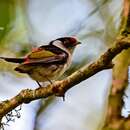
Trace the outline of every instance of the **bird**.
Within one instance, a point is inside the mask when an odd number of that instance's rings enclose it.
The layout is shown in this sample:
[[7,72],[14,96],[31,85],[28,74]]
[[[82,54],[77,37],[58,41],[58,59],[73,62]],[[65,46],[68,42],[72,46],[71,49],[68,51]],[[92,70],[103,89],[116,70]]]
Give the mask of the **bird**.
[[76,37],[62,37],[54,40],[50,41],[48,45],[44,45],[37,47],[33,49],[23,57],[18,58],[4,57],[0,57],[0,59],[2,59],[8,62],[17,63],[18,63],[17,67],[14,70],[20,73],[24,73],[27,74],[34,80],[38,83],[39,87],[42,87],[40,83],[40,82],[44,82],[49,81],[52,85],[52,80],[56,80],[61,76],[62,76],[65,71],[69,68],[72,62],[72,55],[76,46],[82,42],[79,42]]

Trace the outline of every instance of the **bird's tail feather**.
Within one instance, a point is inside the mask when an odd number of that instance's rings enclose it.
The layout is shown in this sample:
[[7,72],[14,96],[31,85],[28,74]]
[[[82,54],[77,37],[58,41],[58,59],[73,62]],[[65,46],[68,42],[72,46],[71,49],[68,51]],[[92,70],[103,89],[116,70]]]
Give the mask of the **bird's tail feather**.
[[25,61],[25,58],[10,58],[4,57],[0,57],[0,59],[2,59],[9,62],[17,63],[21,63]]

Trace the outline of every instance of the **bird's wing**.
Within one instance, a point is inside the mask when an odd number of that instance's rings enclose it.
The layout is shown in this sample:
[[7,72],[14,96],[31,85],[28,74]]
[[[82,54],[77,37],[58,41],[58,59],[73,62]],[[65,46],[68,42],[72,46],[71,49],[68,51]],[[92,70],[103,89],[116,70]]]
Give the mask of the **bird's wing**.
[[48,50],[42,49],[37,50],[33,51],[27,55],[27,58],[31,59],[35,59],[46,58],[51,57],[56,55],[56,54]]
[[62,63],[66,62],[68,55],[67,53],[58,48],[54,46],[46,45],[47,46],[42,46],[38,48],[37,48],[26,56],[26,59],[24,63],[23,61],[23,64],[30,65],[37,65],[41,64],[43,65],[55,63],[58,64],[58,63]]
[[67,58],[68,57],[66,53],[62,53],[62,54],[51,56],[44,58],[31,59],[27,59],[26,61],[21,64],[26,65],[42,65],[45,66],[43,65],[57,64],[64,64],[66,62]]
[[38,47],[38,50],[33,51],[25,57],[26,61],[25,59],[25,62],[24,62],[15,68],[15,70],[21,73],[30,73],[33,68],[39,66],[48,66],[58,64],[65,64],[67,60],[68,56],[69,55],[65,52],[61,50],[60,50],[57,48],[50,46],[42,46],[42,47],[40,50]]
[[64,53],[59,55],[48,57],[49,58],[34,59],[29,59],[24,62],[15,68],[15,70],[21,73],[28,73],[29,72],[30,73],[33,68],[39,66],[46,66],[58,64],[65,64],[67,59],[67,57],[66,53]]

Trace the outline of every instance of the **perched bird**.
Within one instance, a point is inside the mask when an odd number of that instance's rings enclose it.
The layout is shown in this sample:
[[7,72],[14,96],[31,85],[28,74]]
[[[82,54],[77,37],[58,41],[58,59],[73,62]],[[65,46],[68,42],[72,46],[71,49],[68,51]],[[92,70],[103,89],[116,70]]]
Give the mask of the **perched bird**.
[[21,73],[25,73],[27,74],[38,83],[39,86],[41,86],[39,82],[43,82],[48,81],[55,80],[58,78],[67,70],[71,63],[72,55],[73,52],[76,46],[77,45],[81,43],[75,38],[73,37],[63,37],[52,41],[47,45],[44,45],[34,49],[24,57],[22,58],[14,58],[0,57],[0,58],[5,60],[9,62],[18,63],[20,64],[14,69],[17,71]]

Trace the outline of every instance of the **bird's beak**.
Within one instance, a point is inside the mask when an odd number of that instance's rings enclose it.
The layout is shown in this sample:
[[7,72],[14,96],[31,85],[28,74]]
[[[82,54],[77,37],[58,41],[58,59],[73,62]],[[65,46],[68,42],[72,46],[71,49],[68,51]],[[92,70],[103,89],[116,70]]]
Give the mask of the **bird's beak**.
[[77,46],[79,44],[81,44],[81,42],[77,42]]

